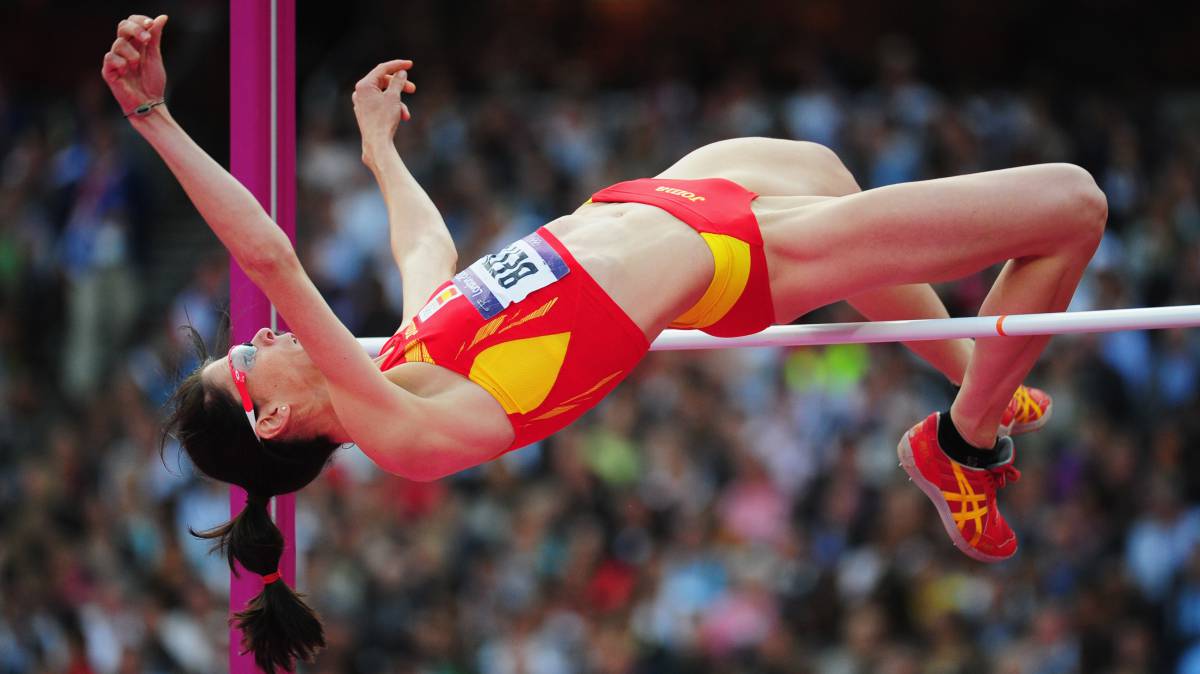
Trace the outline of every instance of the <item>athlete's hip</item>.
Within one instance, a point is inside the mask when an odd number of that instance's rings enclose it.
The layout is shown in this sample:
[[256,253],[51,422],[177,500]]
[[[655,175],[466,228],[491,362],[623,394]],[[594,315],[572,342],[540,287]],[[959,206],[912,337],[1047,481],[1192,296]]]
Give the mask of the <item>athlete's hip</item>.
[[[567,236],[573,228],[581,238],[589,233],[600,238],[591,247],[602,247],[605,241],[615,254],[597,256],[598,261],[617,260],[610,276],[596,270],[609,281],[608,290],[619,305],[630,304],[631,317],[640,310],[634,307],[654,296],[655,304],[642,307],[638,316],[649,337],[664,327],[700,329],[718,336],[737,336],[759,331],[775,322],[763,237],[752,205],[759,195],[725,178],[683,179],[647,178],[621,182],[597,191],[573,217],[577,224],[563,226]],[[588,241],[580,240],[581,247],[588,248]]]

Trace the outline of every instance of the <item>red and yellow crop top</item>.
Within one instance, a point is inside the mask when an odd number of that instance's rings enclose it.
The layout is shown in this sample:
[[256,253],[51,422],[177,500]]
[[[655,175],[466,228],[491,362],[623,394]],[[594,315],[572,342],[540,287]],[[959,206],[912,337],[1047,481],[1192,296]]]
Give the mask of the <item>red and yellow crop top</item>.
[[486,389],[503,407],[516,434],[507,451],[547,437],[575,420],[609,393],[633,369],[650,347],[642,331],[583,269],[565,247],[544,227],[496,253],[483,257],[438,287],[407,328],[393,335],[383,347],[380,367],[383,372],[404,362],[427,362],[451,369]]

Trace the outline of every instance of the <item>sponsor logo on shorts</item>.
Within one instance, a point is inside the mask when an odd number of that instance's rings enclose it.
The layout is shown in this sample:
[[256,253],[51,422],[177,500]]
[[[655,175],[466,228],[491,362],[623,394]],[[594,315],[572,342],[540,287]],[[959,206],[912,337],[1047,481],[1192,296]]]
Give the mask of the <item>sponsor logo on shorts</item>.
[[692,202],[705,201],[705,197],[701,196],[689,191],[665,186],[658,186],[655,191],[662,192],[685,198]]

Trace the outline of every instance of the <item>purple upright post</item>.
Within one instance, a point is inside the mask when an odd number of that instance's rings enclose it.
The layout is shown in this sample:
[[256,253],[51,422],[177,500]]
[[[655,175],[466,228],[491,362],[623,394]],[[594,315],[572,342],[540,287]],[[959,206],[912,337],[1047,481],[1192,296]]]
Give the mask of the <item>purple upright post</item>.
[[[295,230],[295,0],[230,0],[230,112],[231,134],[230,170],[253,194],[294,243]],[[249,340],[262,327],[287,330],[263,293],[252,284],[238,264],[231,262],[230,286],[232,339],[235,343]],[[274,498],[274,518],[285,539],[285,549],[279,565],[284,581],[295,588],[294,495]],[[261,578],[238,567],[241,577],[231,577],[230,613],[240,611],[262,588]],[[240,656],[241,632],[235,627],[230,628],[230,674],[253,674],[260,671],[249,654]],[[234,516],[243,509],[247,496],[241,488],[230,487],[230,513]]]

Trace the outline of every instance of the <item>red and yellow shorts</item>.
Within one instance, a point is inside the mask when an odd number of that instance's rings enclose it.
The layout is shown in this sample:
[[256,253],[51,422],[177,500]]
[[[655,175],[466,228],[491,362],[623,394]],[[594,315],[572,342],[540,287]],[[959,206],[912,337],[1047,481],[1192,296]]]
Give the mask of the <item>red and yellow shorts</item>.
[[594,193],[591,202],[629,202],[645,204],[661,208],[696,230],[712,251],[715,264],[714,276],[701,299],[671,324],[672,328],[701,330],[714,336],[731,337],[756,333],[773,324],[775,320],[763,243],[757,220],[749,205],[758,195],[729,180],[718,178],[684,180],[649,178],[618,183]]

